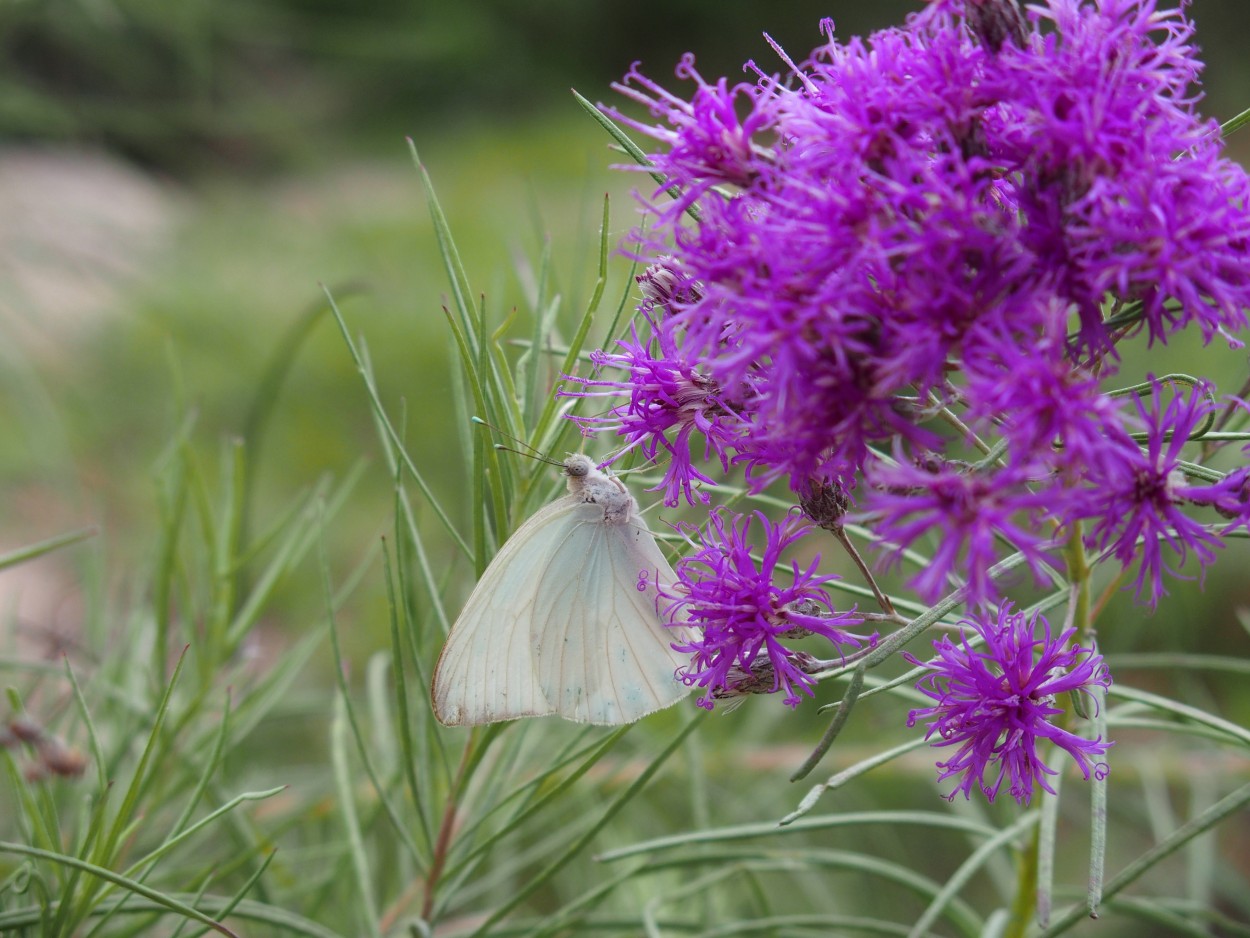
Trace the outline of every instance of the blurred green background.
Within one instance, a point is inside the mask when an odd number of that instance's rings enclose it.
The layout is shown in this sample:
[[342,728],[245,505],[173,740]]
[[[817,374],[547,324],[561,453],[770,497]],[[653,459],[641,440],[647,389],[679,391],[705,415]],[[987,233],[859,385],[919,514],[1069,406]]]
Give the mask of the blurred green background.
[[[761,34],[767,31],[798,60],[817,43],[819,18],[831,15],[844,37],[901,21],[916,2],[844,0],[594,3],[572,0],[430,2],[390,0],[23,0],[0,5],[0,309],[6,441],[0,453],[7,493],[0,520],[13,532],[54,508],[70,475],[87,501],[68,512],[129,511],[134,489],[186,406],[196,405],[202,435],[240,433],[265,361],[323,284],[360,290],[350,305],[353,323],[369,340],[389,394],[411,401],[411,433],[429,447],[449,439],[446,339],[439,308],[444,281],[405,136],[415,141],[445,202],[471,275],[495,316],[525,305],[527,285],[516,269],[550,242],[567,310],[586,295],[601,196],[612,193],[614,229],[623,234],[637,219],[628,194],[637,177],[611,171],[606,138],[571,101],[571,86],[592,100],[612,100],[609,84],[639,58],[652,76],[665,80],[682,51],[693,50],[706,77],[737,76],[745,59],[780,68]],[[321,326],[284,387],[283,406],[261,468],[279,488],[294,487],[327,468],[339,470],[372,444],[360,390],[334,331]],[[1239,50],[1246,10],[1241,0],[1197,0],[1191,7],[1208,63],[1206,113],[1226,119],[1248,103],[1249,66]],[[452,495],[460,483],[449,460],[428,461],[438,492]]]
[[[463,523],[469,508],[451,392],[454,354],[442,313],[446,282],[407,137],[412,139],[435,182],[474,285],[494,321],[531,312],[538,258],[549,249],[564,313],[578,313],[590,291],[603,193],[611,194],[614,237],[638,221],[629,193],[640,177],[613,171],[607,136],[573,103],[572,86],[591,100],[612,101],[610,86],[638,58],[649,75],[666,83],[680,54],[693,50],[705,77],[737,76],[746,58],[778,69],[765,30],[799,60],[819,41],[818,20],[831,15],[843,37],[900,22],[919,3],[851,0],[593,3],[586,0],[357,0],[0,0],[0,505],[0,548],[12,548],[80,525],[98,524],[109,560],[93,581],[70,558],[54,554],[0,578],[0,644],[51,657],[96,591],[138,591],[153,556],[154,468],[190,414],[192,443],[213,461],[225,442],[256,427],[258,391],[289,334],[331,287],[368,348],[387,408],[405,414],[414,460]],[[258,527],[280,515],[294,497],[328,472],[340,478],[362,458],[372,462],[347,509],[334,519],[331,560],[337,577],[368,553],[388,527],[392,493],[362,384],[333,323],[321,317],[286,375],[258,446],[252,446]],[[1235,611],[1250,605],[1244,544],[1218,563],[1205,591],[1183,582],[1154,618],[1121,597],[1101,636],[1106,651],[1194,648],[1245,655]],[[1250,105],[1245,0],[1195,0],[1191,7],[1208,66],[1204,112],[1223,121]],[[713,736],[763,740],[750,767],[776,775],[791,770],[824,724],[811,707],[792,721],[773,700],[714,726]],[[316,570],[288,586],[265,623],[276,637],[322,626],[325,618]],[[1198,344],[1187,337],[1151,361],[1151,370],[1215,370],[1228,392],[1245,380],[1245,354],[1214,346],[1197,365]],[[385,645],[382,587],[375,584],[376,606],[358,602],[341,620],[349,655],[359,658]],[[1201,691],[1223,699],[1229,718],[1247,722],[1245,691],[1215,676]],[[1247,161],[1246,134],[1231,140],[1231,153]],[[607,296],[627,288],[622,260]],[[857,740],[888,730],[863,720]]]

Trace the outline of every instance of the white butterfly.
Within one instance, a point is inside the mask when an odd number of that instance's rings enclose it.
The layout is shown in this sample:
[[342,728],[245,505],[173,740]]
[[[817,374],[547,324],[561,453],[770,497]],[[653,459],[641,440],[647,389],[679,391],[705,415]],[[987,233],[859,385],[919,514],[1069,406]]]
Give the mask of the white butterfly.
[[[639,514],[638,504],[620,481],[601,472],[587,456],[573,454],[564,463],[569,492],[529,518],[503,546],[484,573],[452,629],[436,667],[431,693],[436,718],[445,725],[475,725],[532,716],[557,715],[574,722],[624,725],[677,702],[690,691],[674,674],[685,662],[670,643],[689,639],[684,630],[664,626],[656,609],[656,582],[674,583],[675,575]],[[640,577],[645,575],[646,589],[639,590]]]

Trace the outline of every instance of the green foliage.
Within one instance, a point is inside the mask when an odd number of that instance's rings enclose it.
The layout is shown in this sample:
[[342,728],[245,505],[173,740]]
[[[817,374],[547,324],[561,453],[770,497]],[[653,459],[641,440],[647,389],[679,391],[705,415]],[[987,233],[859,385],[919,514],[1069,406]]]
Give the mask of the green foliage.
[[[485,299],[422,166],[434,234],[449,286],[445,324],[456,365],[446,397],[399,397],[397,372],[418,353],[435,360],[444,347],[430,330],[402,347],[389,323],[360,313],[384,301],[331,289],[296,320],[242,330],[252,341],[229,380],[200,371],[181,380],[198,393],[216,379],[202,412],[235,412],[240,436],[204,458],[188,416],[155,462],[156,526],[104,541],[70,533],[0,557],[8,573],[53,550],[91,584],[137,541],[143,558],[116,591],[94,586],[77,643],[58,663],[6,652],[0,661],[7,699],[0,756],[0,931],[35,936],[231,933],[253,935],[450,935],[1021,934],[1018,901],[1036,880],[1052,934],[1081,930],[1090,900],[1102,904],[1098,935],[1250,933],[1244,874],[1220,857],[1243,831],[1250,734],[1237,690],[1250,670],[1242,655],[1108,650],[1118,680],[1101,715],[1117,744],[1111,778],[1088,789],[1070,779],[1033,809],[941,801],[932,785],[932,757],[903,725],[916,675],[888,669],[832,672],[821,687],[828,713],[788,712],[766,697],[713,717],[684,705],[616,730],[539,719],[468,730],[439,727],[428,703],[431,670],[458,604],[495,549],[559,484],[548,466],[497,451],[472,414],[550,454],[577,443],[552,389],[560,373],[584,366],[587,350],[624,331],[632,304],[630,264],[610,257],[618,223],[603,202],[585,289],[541,249],[516,312]],[[347,459],[334,480],[297,480],[290,454],[300,427],[341,418],[372,430],[380,465],[372,473]],[[831,720],[841,731],[812,783],[789,784]],[[898,604],[920,631],[949,612]],[[311,386],[350,369],[355,397]],[[456,436],[434,430],[433,411],[455,416]],[[385,491],[385,506],[359,495],[365,484]],[[142,385],[159,387],[158,367],[146,362]],[[1068,595],[1058,589],[1037,602],[1056,605]]]
[[243,450],[238,444],[226,447],[215,486],[183,437],[172,444],[157,473],[161,520],[157,545],[140,587],[149,602],[95,611],[80,642],[89,655],[67,655],[61,668],[6,656],[0,663],[10,683],[6,722],[15,736],[3,750],[6,807],[0,837],[0,930],[26,928],[42,935],[113,934],[149,925],[166,910],[230,934],[216,919],[231,913],[244,918],[269,915],[299,925],[299,915],[241,902],[273,858],[271,844],[242,806],[282,795],[283,786],[244,791],[224,785],[222,768],[285,701],[319,641],[314,634],[292,645],[280,660],[259,668],[254,645],[259,621],[278,584],[292,572],[315,542],[323,516],[339,508],[353,480],[304,492],[292,502],[285,520],[251,541],[242,541]]

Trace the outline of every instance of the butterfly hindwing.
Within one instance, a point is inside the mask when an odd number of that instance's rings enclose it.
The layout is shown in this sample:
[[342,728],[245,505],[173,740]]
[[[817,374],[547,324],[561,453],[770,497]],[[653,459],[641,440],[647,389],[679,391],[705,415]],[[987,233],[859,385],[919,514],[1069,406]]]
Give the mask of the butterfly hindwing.
[[662,623],[656,608],[656,578],[672,583],[673,573],[647,528],[636,518],[622,524],[603,523],[599,506],[587,505],[584,517],[557,546],[539,590],[546,598],[543,616],[535,616],[531,623],[535,665],[541,690],[555,712],[568,720],[598,724],[626,724],[678,701],[689,691],[673,677],[682,660],[669,646],[674,637]]

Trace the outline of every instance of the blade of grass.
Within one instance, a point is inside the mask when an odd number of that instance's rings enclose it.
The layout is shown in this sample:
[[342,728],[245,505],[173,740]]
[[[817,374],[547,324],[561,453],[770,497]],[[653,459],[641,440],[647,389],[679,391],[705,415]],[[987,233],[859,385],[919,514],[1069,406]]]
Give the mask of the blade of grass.
[[[648,169],[648,173],[658,185],[665,187],[665,191],[675,202],[682,197],[681,189],[675,184],[666,185],[667,181],[663,175],[649,169],[653,165],[643,151],[628,136],[623,130],[594,104],[574,90],[573,95],[578,104],[621,146],[623,150],[641,166]],[[696,222],[701,220],[697,209],[692,203],[684,210]]]
[[[323,546],[319,551],[322,578],[326,604],[325,611],[335,667],[335,673],[344,713],[356,745],[357,754],[398,839],[418,867],[425,865],[425,860],[392,802],[374,766],[352,702],[346,676],[346,663],[343,657],[336,626],[335,605],[331,592],[329,564]],[[372,915],[376,924],[376,912]]]
[[97,527],[89,527],[68,532],[42,541],[0,554],[0,570],[15,566],[67,546],[81,542],[99,534]]
[[[581,762],[567,775],[553,784],[548,781],[565,766],[560,759],[552,769],[540,773],[538,777],[527,782],[521,790],[538,790],[542,792],[541,796],[529,802],[498,829],[494,830],[459,861],[459,866],[449,868],[448,876],[454,877],[461,868],[491,850],[497,843],[567,791],[619,743],[630,727],[626,726],[619,728],[594,746]],[[476,825],[462,832],[461,839],[472,840]],[[482,814],[478,819],[479,825],[487,821],[489,815]]]
[[913,925],[908,938],[921,938],[929,933],[931,927],[945,911],[947,906],[957,897],[975,873],[999,851],[1004,849],[1039,821],[1038,811],[1029,811],[1014,823],[989,838],[972,853],[949,878],[943,888]]
[[[1103,886],[1102,896],[1104,901],[1109,901],[1121,891],[1139,879],[1148,871],[1196,837],[1215,826],[1220,822],[1250,804],[1250,783],[1237,789],[1203,813],[1187,822],[1158,844],[1135,859]],[[1056,919],[1038,938],[1046,938],[1061,934],[1088,914],[1084,902],[1071,907]]]
[[866,811],[804,818],[781,829],[775,822],[731,825],[706,831],[690,832],[644,841],[605,852],[595,858],[602,862],[612,862],[638,855],[656,853],[697,844],[714,843],[774,836],[778,834],[831,829],[842,827],[880,824],[900,826],[911,825],[959,831],[983,838],[993,837],[998,830],[967,819],[936,812],[908,811]]
[[348,763],[346,738],[348,718],[346,714],[349,704],[345,695],[341,692],[335,695],[334,712],[331,723],[331,755],[338,805],[347,838],[349,854],[357,885],[360,917],[364,919],[364,926],[370,938],[382,938],[378,929],[378,918],[373,881],[356,810],[354,789]]
[[444,213],[431,180],[420,158],[414,141],[408,139],[409,150],[415,166],[421,178],[435,232],[436,238],[452,290],[456,305],[462,316],[468,317],[470,308],[469,298],[473,293],[450,231],[450,226]]
[[[149,781],[148,768],[156,756],[172,700],[172,694],[184,666],[189,646],[184,646],[152,719],[152,727],[121,804],[108,831],[84,861],[75,861],[97,869],[116,858],[123,833],[131,826],[141,794]],[[82,921],[88,909],[99,900],[105,882],[113,882],[106,877],[98,877],[90,882],[69,914],[66,922],[71,924]],[[133,889],[143,895],[148,893]]]
[[449,535],[466,556],[472,556],[471,550],[440,505],[422,476],[403,447],[402,442],[386,415],[371,374],[366,367],[349,332],[345,321],[332,296],[327,293],[332,312],[364,383],[376,416],[385,428],[388,436],[397,454],[416,483],[428,503]]
[[930,745],[928,740],[920,738],[892,748],[863,760],[835,774],[822,783],[813,786],[801,800],[795,810],[785,816],[778,822],[779,826],[789,826],[802,817],[810,813],[819,799],[825,792],[839,788],[856,778],[907,753]]
[[318,486],[310,496],[299,523],[294,526],[287,540],[258,578],[255,586],[241,605],[230,627],[227,646],[231,654],[237,651],[238,645],[255,623],[281,581],[303,558],[316,542],[323,523],[337,513],[347,501],[347,496],[364,473],[365,463],[361,461],[353,465],[335,491],[328,498],[325,491],[329,482]]
[[599,831],[608,824],[611,819],[642,790],[672,753],[678,750],[683,740],[701,723],[701,713],[691,717],[670,742],[630,784],[626,789],[604,808],[602,815],[558,857],[552,861],[519,889],[515,895],[492,912],[487,918],[473,933],[475,937],[486,934],[490,927],[505,917],[550,880],[552,876],[579,855]]
[[413,804],[424,843],[424,849],[418,853],[418,867],[423,869],[428,866],[428,856],[433,844],[423,789],[416,776],[417,759],[411,722],[412,710],[408,696],[406,670],[403,665],[403,657],[399,627],[399,610],[390,555],[384,544],[384,576],[387,597],[391,644],[391,672],[394,677],[395,706],[398,717],[398,732],[403,775]]
[[129,879],[104,867],[73,857],[21,844],[0,841],[0,853],[22,855],[78,870],[89,874],[99,880],[127,890],[149,899],[158,906],[199,922],[230,938],[241,938],[234,931],[200,911],[171,896],[150,888],[141,883]]
[[[224,919],[230,916],[260,879],[261,875],[268,869],[277,851],[275,850],[270,851],[232,898],[228,899],[216,914],[220,918]],[[205,933],[206,928],[192,933],[191,938],[198,938]],[[197,907],[201,904],[202,900],[196,903]]]
[[1244,746],[1250,746],[1250,730],[1202,710],[1156,694],[1117,683],[1111,690],[1110,696],[1119,700],[1126,700],[1144,704],[1152,708],[1161,710],[1223,734],[1231,742],[1239,743]]
[[[600,231],[597,274],[592,294],[559,369],[559,375],[571,374],[587,337],[607,284],[608,238],[609,224],[609,197],[605,195]],[[544,442],[554,418],[559,398],[553,394],[547,396],[545,404],[534,427],[535,445],[541,449],[548,449],[558,441],[558,437],[550,443]]]
[[[315,938],[347,938],[341,934],[288,910],[246,899],[240,902],[212,895],[201,898],[200,911],[206,915],[217,915],[223,918],[228,914],[232,917],[272,927],[291,934]],[[40,924],[43,907],[34,906],[8,911],[0,911],[0,934]],[[168,911],[168,906],[163,902],[140,897],[131,901],[126,910],[129,914],[141,914]],[[92,910],[93,917],[107,915],[116,902],[106,901]],[[187,905],[195,898],[194,894],[170,893],[165,897]],[[46,906],[55,910],[61,901],[54,898]]]

